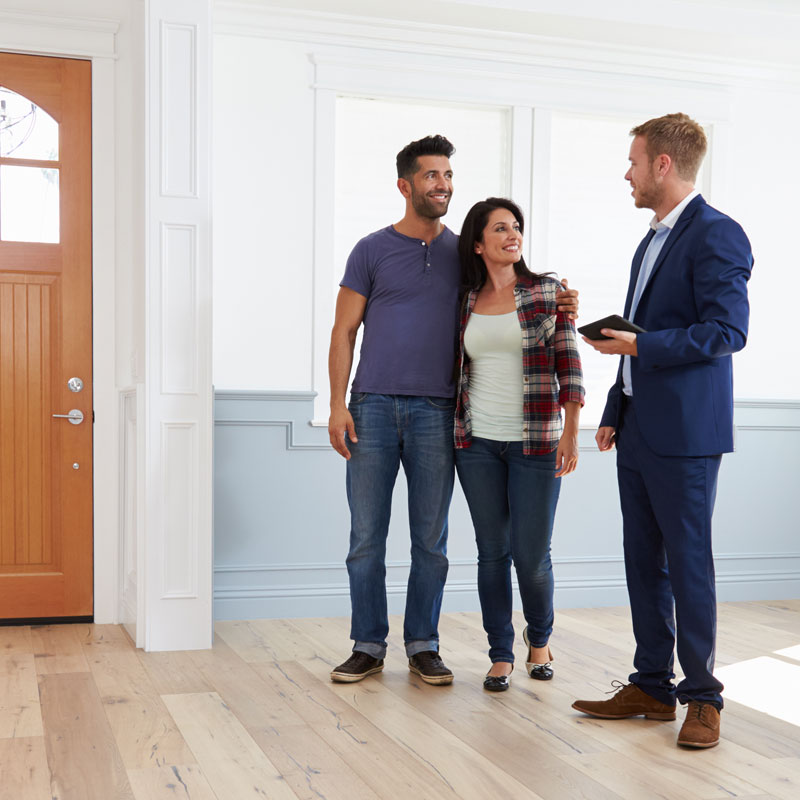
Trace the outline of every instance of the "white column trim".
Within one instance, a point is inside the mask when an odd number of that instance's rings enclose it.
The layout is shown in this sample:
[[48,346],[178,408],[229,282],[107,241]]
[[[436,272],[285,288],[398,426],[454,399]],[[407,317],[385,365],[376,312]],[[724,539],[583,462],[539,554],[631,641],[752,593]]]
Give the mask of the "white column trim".
[[144,494],[137,590],[138,612],[136,640],[147,650],[205,649],[212,645],[212,443],[213,415],[211,373],[211,307],[210,72],[211,28],[210,0],[148,0],[146,11],[145,103],[146,121],[146,171],[145,360],[143,481],[140,494]]
[[327,364],[330,336],[335,314],[336,279],[334,259],[334,229],[335,169],[336,92],[329,89],[316,89],[315,94],[314,171],[314,224],[312,312],[312,364],[311,387],[317,394],[314,403],[314,419],[312,424],[327,425],[330,395]]
[[532,233],[531,214],[533,196],[532,171],[534,121],[533,110],[530,106],[515,105],[511,110],[511,145],[508,166],[510,173],[510,197],[521,207],[528,222],[525,229],[523,253],[526,261],[530,267],[533,253],[533,242],[535,238]]
[[118,568],[120,548],[119,503],[120,496],[119,449],[119,398],[116,382],[116,210],[115,203],[116,181],[116,146],[117,134],[114,115],[115,101],[115,63],[111,57],[94,57],[92,65],[93,269],[92,287],[93,301],[93,373],[95,422],[93,434],[94,504],[94,619],[98,624],[119,622],[120,577]]
[[531,207],[530,216],[531,223],[529,227],[532,238],[529,265],[534,272],[548,270],[549,258],[549,204],[551,180],[551,135],[552,113],[549,109],[537,108],[533,110],[532,141],[532,157],[531,161],[532,181]]

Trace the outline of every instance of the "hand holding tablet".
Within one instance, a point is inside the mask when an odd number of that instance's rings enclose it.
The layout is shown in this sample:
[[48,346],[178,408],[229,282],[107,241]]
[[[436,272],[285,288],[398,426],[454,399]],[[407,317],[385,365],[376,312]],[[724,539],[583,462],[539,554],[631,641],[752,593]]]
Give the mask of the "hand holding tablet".
[[589,323],[578,328],[579,332],[588,339],[595,340],[601,340],[611,338],[599,333],[604,328],[635,333],[646,333],[645,329],[625,319],[619,315],[613,314],[599,320]]

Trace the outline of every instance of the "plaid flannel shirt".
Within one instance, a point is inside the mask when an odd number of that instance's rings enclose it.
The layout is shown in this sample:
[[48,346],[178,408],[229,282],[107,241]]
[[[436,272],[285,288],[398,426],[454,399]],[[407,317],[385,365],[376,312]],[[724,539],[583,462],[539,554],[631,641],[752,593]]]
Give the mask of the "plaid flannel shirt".
[[[519,278],[514,291],[518,319],[523,332],[523,451],[526,455],[550,453],[557,447],[562,431],[561,406],[571,400],[583,405],[585,392],[574,324],[565,313],[557,311],[556,294],[562,290],[561,284],[553,278],[545,277],[533,279]],[[465,448],[471,446],[471,426],[469,397],[470,363],[464,347],[464,333],[479,292],[472,290],[466,294],[462,306],[459,341],[459,357],[460,371],[455,419],[455,448]]]

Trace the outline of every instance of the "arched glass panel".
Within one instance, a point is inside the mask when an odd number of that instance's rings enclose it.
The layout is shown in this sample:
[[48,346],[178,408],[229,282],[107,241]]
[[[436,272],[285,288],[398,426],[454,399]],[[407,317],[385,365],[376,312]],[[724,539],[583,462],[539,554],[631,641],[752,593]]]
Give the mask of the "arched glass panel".
[[20,158],[42,160],[58,160],[58,123],[41,108],[23,96],[0,85],[0,157]]

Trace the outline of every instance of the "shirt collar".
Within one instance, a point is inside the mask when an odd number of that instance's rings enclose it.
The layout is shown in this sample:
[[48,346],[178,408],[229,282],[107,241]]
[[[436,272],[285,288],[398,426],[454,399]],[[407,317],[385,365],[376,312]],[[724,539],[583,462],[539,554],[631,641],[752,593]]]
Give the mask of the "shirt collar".
[[698,189],[694,189],[659,222],[655,214],[649,224],[651,229],[657,231],[665,228],[672,229],[680,216],[687,206],[695,197],[699,196],[700,192]]

